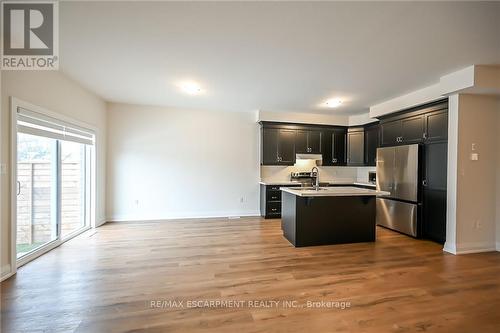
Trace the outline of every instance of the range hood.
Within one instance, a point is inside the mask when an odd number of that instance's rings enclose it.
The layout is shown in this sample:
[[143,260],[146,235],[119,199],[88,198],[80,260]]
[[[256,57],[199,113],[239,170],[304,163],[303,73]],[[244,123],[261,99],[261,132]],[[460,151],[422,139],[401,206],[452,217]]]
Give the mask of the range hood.
[[314,160],[318,166],[322,165],[322,155],[320,154],[311,154],[305,153],[303,154],[296,154],[296,160]]

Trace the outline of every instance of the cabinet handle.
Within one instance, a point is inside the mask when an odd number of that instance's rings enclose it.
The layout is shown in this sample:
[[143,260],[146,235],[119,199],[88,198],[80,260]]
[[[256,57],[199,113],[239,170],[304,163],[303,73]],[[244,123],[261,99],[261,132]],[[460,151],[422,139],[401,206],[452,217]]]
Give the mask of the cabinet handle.
[[337,159],[335,158],[333,158],[332,162],[335,163],[337,163]]
[[425,131],[423,134],[423,139],[426,140],[427,138],[427,134]]
[[422,184],[425,188],[427,185],[427,180],[423,180],[422,183]]
[[277,210],[278,209],[274,208],[270,210],[273,211],[273,212]]

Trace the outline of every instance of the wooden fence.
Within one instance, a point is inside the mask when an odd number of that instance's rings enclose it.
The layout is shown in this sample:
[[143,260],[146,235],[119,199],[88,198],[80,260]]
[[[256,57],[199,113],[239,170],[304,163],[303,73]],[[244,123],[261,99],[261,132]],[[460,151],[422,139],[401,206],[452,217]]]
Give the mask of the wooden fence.
[[[25,244],[42,243],[50,241],[53,229],[52,222],[56,213],[51,205],[51,199],[55,174],[53,174],[50,162],[18,162],[18,180],[20,184],[20,192],[17,198],[17,244]],[[83,226],[84,216],[84,191],[81,164],[77,163],[63,163],[61,171],[61,223],[63,236]]]

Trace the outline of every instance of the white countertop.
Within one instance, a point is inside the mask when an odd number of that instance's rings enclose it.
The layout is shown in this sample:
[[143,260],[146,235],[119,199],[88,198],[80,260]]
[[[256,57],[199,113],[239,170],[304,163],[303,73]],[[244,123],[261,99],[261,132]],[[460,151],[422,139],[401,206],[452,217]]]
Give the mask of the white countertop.
[[[375,188],[376,188],[376,185],[372,183],[365,182],[361,182],[349,180],[332,180],[328,181],[319,181],[322,183],[327,183],[331,185],[356,185],[369,186]],[[295,185],[299,186],[302,185],[298,182],[292,181],[260,181],[259,184],[264,185]]]
[[389,192],[366,189],[349,186],[342,186],[340,187],[320,187],[319,190],[309,189],[305,190],[289,188],[290,187],[282,187],[280,191],[291,193],[291,194],[303,197],[311,197],[334,196],[382,196],[389,195]]

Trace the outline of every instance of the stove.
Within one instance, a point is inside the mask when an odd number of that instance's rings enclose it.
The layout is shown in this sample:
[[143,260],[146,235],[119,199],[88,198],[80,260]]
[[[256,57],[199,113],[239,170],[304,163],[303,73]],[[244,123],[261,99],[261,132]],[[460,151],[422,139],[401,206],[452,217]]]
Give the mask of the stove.
[[312,186],[315,182],[317,176],[317,172],[292,172],[290,178],[291,182],[296,182],[301,186],[308,187]]

